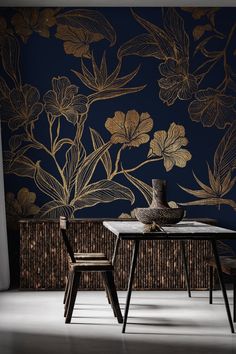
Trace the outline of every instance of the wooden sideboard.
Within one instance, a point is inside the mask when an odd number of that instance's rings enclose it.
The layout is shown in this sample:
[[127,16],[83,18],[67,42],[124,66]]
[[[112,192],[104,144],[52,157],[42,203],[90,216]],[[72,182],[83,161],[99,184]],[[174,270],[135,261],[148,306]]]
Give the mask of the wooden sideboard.
[[[59,231],[59,222],[56,220],[28,219],[20,220],[20,289],[60,289],[65,287],[65,277],[67,273],[67,258]],[[141,249],[140,256],[138,260],[138,270],[134,281],[136,289],[181,289],[185,288],[183,267],[180,250],[180,246],[178,241],[149,241],[141,245]],[[102,251],[106,253],[108,257],[112,256],[115,239],[109,231],[103,227],[101,219],[74,219],[70,225],[70,239],[75,250],[90,252],[97,252]],[[204,289],[208,287],[208,276],[207,265],[203,259],[211,253],[209,245],[207,241],[190,241],[185,244],[189,263],[192,289]],[[116,269],[116,280],[117,288],[121,290],[126,288],[131,255],[131,244],[126,242],[121,242],[117,256]],[[99,274],[95,273],[83,275],[81,282],[81,287],[85,289],[103,289],[103,284]]]

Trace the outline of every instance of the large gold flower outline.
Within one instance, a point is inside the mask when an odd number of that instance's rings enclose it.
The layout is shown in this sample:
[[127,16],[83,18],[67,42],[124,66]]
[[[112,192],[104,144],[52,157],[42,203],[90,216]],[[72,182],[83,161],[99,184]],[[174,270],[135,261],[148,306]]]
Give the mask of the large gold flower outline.
[[197,78],[193,75],[188,72],[188,64],[187,60],[177,61],[173,59],[169,59],[163,63],[159,64],[159,71],[164,77],[157,81],[160,87],[159,96],[161,100],[169,106],[175,103],[176,99],[185,100],[191,99],[194,92],[198,89],[198,85]]
[[170,126],[167,132],[163,130],[154,133],[154,139],[151,140],[150,145],[150,149],[148,155],[148,157],[156,156],[163,157],[164,161],[164,165],[167,172],[169,172],[175,165],[182,168],[186,166],[187,161],[191,160],[192,154],[186,149],[182,148],[182,146],[186,146],[188,144],[188,140],[185,136],[185,129],[182,125],[178,125],[173,122]]
[[78,93],[78,87],[72,84],[67,77],[63,76],[64,77],[54,77],[52,80],[52,90],[47,91],[43,97],[45,104],[45,108],[46,112],[54,117],[64,116],[67,120],[75,125],[78,121],[79,116],[87,112],[88,108],[88,100],[86,96]]
[[112,134],[111,139],[112,144],[122,144],[128,147],[138,147],[142,144],[144,144],[148,142],[150,138],[148,134],[153,128],[153,121],[149,114],[150,113],[143,113],[139,114],[136,110],[129,110],[126,114],[120,111],[116,111],[114,117],[107,119],[105,125],[106,129]]
[[87,31],[82,28],[77,28],[65,25],[58,25],[57,30],[56,37],[64,41],[64,47],[65,53],[74,55],[76,57],[82,57],[90,59],[91,57],[90,48],[90,44],[94,42],[98,42],[104,38],[102,34],[98,33],[94,33]]
[[48,38],[50,37],[49,28],[53,27],[56,23],[56,15],[59,9],[47,8],[40,10],[37,8],[19,8],[17,13],[12,17],[12,23],[15,28],[16,33],[20,36],[23,42],[26,43],[29,38],[33,32],[37,32],[40,36]]
[[204,127],[211,127],[214,125],[220,129],[224,129],[226,125],[231,124],[236,118],[236,112],[234,107],[236,100],[233,96],[226,95],[218,90],[211,88],[206,88],[208,89],[198,91],[195,95],[196,100],[190,103],[189,107],[189,111],[190,117],[193,121],[197,122],[201,122]]
[[15,194],[11,192],[7,192],[5,197],[6,199],[6,212],[7,216],[8,226],[13,229],[17,229],[17,221],[22,218],[34,216],[38,214],[40,209],[35,203],[36,199],[36,195],[34,192],[30,192],[28,188],[24,187],[22,187],[18,192],[15,196]]
[[39,102],[40,96],[38,89],[30,85],[27,84],[22,87],[14,89],[9,93],[9,98],[5,98],[1,100],[2,109],[1,112],[1,117],[2,121],[7,121],[10,129],[14,131],[18,129],[22,126],[25,126],[37,120],[39,116],[43,109],[43,104]]

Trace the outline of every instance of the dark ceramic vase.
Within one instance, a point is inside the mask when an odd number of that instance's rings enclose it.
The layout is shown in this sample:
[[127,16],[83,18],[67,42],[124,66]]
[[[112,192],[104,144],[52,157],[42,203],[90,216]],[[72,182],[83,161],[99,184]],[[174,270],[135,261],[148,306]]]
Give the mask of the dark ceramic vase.
[[182,207],[172,208],[168,206],[166,195],[166,187],[167,185],[165,180],[153,179],[152,182],[153,191],[153,195],[152,202],[149,208],[139,208],[135,209],[135,214],[138,220],[145,224],[151,224],[156,223],[157,225],[174,224],[179,222],[183,218],[184,214],[184,210]]

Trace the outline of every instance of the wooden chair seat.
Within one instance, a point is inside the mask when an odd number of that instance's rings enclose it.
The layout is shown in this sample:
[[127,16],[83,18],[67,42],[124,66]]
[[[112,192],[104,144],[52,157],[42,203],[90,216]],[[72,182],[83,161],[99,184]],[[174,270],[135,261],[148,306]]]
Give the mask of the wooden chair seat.
[[64,314],[66,323],[70,323],[72,316],[77,293],[79,286],[81,275],[84,272],[100,272],[103,278],[108,300],[111,305],[114,315],[117,319],[118,323],[122,323],[123,319],[120,308],[115,285],[113,273],[114,271],[114,267],[111,261],[108,260],[104,253],[84,253],[78,252],[74,253],[67,234],[68,230],[69,223],[67,217],[60,217],[60,232],[62,236],[68,255],[68,260],[69,270],[67,279],[67,283],[65,291],[64,301],[65,305],[65,309]]
[[76,260],[79,259],[79,260],[83,259],[87,260],[85,259],[100,259],[104,260],[108,258],[106,256],[104,253],[85,253],[78,252],[74,253],[74,255]]
[[[225,274],[232,276],[236,276],[236,257],[232,256],[220,256],[220,259],[222,270]],[[214,257],[207,257],[206,261],[208,265],[215,268],[216,267]]]
[[75,263],[71,263],[70,265],[74,270],[79,271],[113,271],[114,269],[114,268],[110,261],[106,260],[94,260],[90,259],[88,260],[80,259]]

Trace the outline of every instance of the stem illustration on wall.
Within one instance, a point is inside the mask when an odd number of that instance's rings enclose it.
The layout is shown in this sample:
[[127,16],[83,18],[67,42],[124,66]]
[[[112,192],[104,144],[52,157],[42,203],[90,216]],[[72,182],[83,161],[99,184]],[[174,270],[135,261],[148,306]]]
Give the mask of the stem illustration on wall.
[[[136,12],[132,11],[134,19],[148,32],[131,39],[120,48],[118,54],[121,58],[126,56],[135,55],[143,57],[153,57],[162,61],[159,65],[159,71],[162,77],[158,82],[159,90],[159,98],[168,106],[175,104],[177,99],[184,101],[194,99],[189,105],[188,110],[191,120],[195,122],[201,122],[203,126],[208,128],[214,126],[219,129],[228,129],[218,146],[214,159],[214,171],[212,172],[208,164],[209,186],[202,182],[193,174],[196,181],[202,189],[194,190],[181,186],[182,190],[200,199],[192,202],[182,203],[182,205],[216,205],[225,204],[231,206],[236,211],[236,204],[233,200],[224,198],[235,185],[235,179],[232,175],[235,168],[235,156],[236,152],[235,135],[236,112],[235,107],[236,100],[235,96],[236,88],[235,80],[236,74],[228,62],[229,49],[236,27],[236,22],[232,27],[227,36],[216,29],[215,16],[219,8],[182,8],[182,10],[191,13],[194,20],[206,19],[206,23],[197,25],[193,28],[193,37],[195,41],[199,41],[195,49],[194,55],[200,53],[204,61],[190,73],[189,50],[189,38],[185,30],[183,18],[173,8],[163,9],[163,29],[139,16]],[[210,87],[199,89],[210,72],[222,63],[220,67],[224,74],[216,76],[222,79],[216,87]],[[211,44],[215,40],[219,41],[218,50],[212,50]]]
[[[145,165],[162,161],[167,172],[175,166],[184,168],[191,157],[190,152],[185,148],[188,143],[183,126],[172,122],[167,131],[161,130],[155,132],[152,140],[150,134],[153,128],[153,120],[148,112],[137,112],[134,108],[125,112],[116,110],[113,117],[104,117],[104,125],[111,135],[110,140],[105,141],[99,132],[90,126],[90,134],[93,150],[89,152],[84,143],[84,129],[92,105],[101,100],[109,100],[128,94],[133,94],[145,89],[146,83],[141,86],[127,86],[138,74],[140,67],[123,76],[119,75],[123,64],[121,50],[118,51],[118,62],[111,73],[107,63],[108,48],[102,56],[99,64],[90,49],[90,44],[106,39],[112,47],[116,41],[116,33],[113,27],[100,12],[90,9],[78,9],[60,13],[60,9],[29,9],[18,9],[11,21],[14,28],[8,26],[5,20],[1,17],[1,55],[3,67],[6,77],[0,77],[1,121],[7,124],[11,132],[8,150],[4,152],[5,173],[32,179],[39,190],[46,196],[47,202],[41,206],[38,216],[43,217],[55,218],[62,214],[73,218],[80,209],[92,207],[100,203],[108,203],[122,199],[134,203],[135,195],[131,189],[114,179],[123,174],[144,196],[149,203],[149,186],[131,174]],[[71,69],[77,80],[93,93],[85,95],[66,75],[53,77],[51,81],[52,87],[40,97],[39,89],[22,81],[20,67],[20,45],[18,35],[25,44],[34,32],[46,38],[50,37],[50,28],[57,25],[56,38],[63,41],[65,53],[78,58],[81,70]],[[148,156],[141,156],[141,160],[136,166],[125,166],[121,159],[127,149],[135,149],[150,142]],[[15,200],[14,194],[8,195],[9,204],[11,208],[21,203],[24,198],[28,198],[29,209],[33,216],[39,211],[35,203],[35,194],[22,187]],[[104,166],[104,178],[96,179],[96,170],[99,163]],[[41,123],[44,122],[44,135],[49,138],[42,141],[37,133]],[[66,125],[70,128],[70,136],[64,136],[62,128]],[[32,151],[37,151],[37,159],[33,159]],[[197,85],[194,80],[193,89]],[[188,75],[188,81],[193,79]],[[184,37],[180,41],[187,41]],[[38,159],[39,153],[42,158]]]
[[207,163],[208,171],[209,185],[204,184],[203,182],[198,179],[194,172],[193,173],[194,178],[197,183],[201,189],[195,190],[181,186],[180,187],[186,192],[194,196],[199,199],[190,202],[182,203],[180,204],[185,205],[215,205],[219,207],[221,205],[228,205],[236,211],[236,203],[234,200],[225,198],[225,197],[231,190],[235,184],[236,180],[236,176],[233,177],[232,175],[236,167],[236,120],[228,129],[219,144],[215,152],[214,157],[214,167],[213,172],[210,167]]

